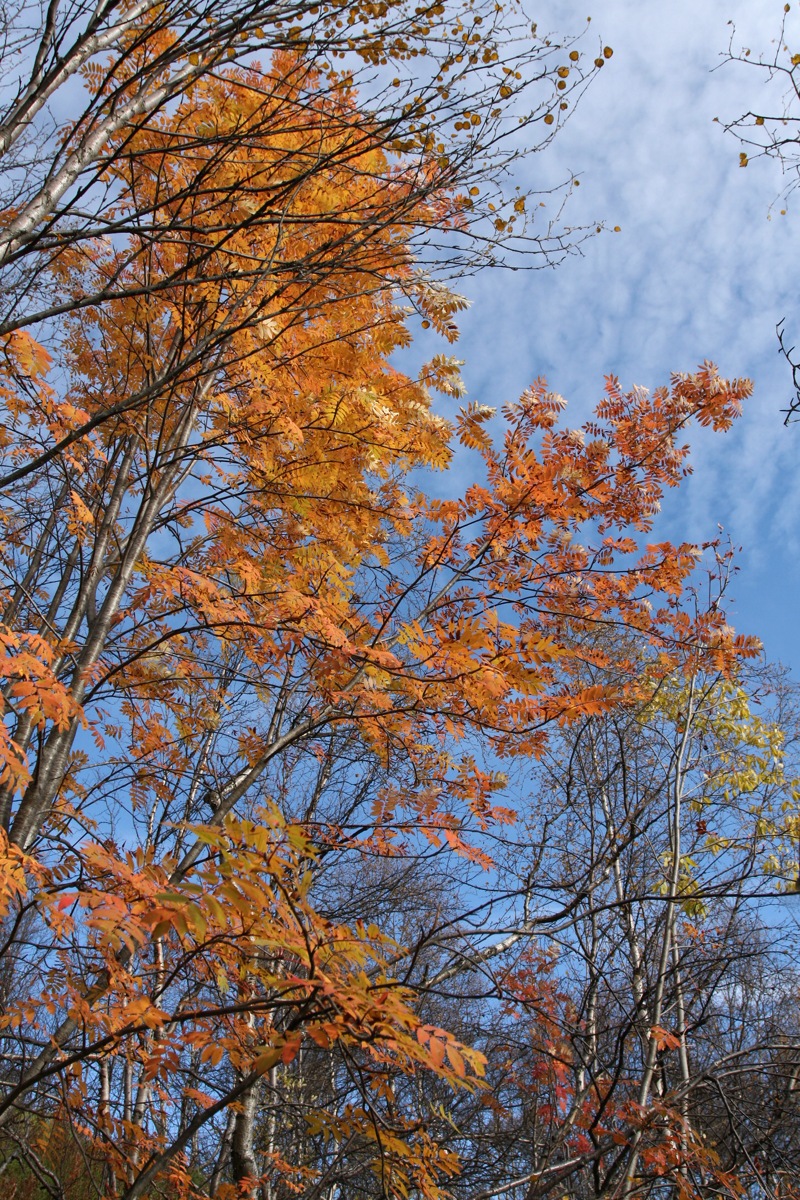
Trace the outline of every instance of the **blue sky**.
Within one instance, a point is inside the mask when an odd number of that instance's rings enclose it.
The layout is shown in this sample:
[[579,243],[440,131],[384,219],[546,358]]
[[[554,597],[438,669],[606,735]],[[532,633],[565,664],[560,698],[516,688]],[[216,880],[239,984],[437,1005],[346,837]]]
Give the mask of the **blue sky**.
[[[791,396],[790,371],[777,352],[775,325],[783,317],[800,346],[800,300],[797,293],[799,200],[784,218],[769,208],[784,184],[778,165],[761,159],[740,170],[738,144],[717,125],[765,102],[761,73],[737,65],[720,66],[735,21],[737,44],[768,51],[780,28],[782,5],[770,0],[588,0],[556,4],[538,26],[577,32],[592,13],[585,49],[594,53],[598,37],[615,52],[548,153],[533,156],[519,172],[522,186],[548,186],[574,173],[581,179],[565,215],[572,225],[600,220],[622,230],[594,238],[556,270],[485,272],[462,285],[473,305],[460,321],[462,336],[456,352],[467,361],[464,372],[471,399],[498,405],[514,398],[541,373],[569,402],[568,416],[574,424],[585,419],[600,394],[605,373],[616,373],[625,385],[657,386],[708,357],[727,375],[752,377],[756,392],[737,428],[727,435],[700,434],[693,439],[694,476],[666,500],[659,536],[703,541],[716,536],[718,522],[740,551],[730,616],[739,630],[761,636],[769,656],[800,672],[800,425],[786,429],[781,412]],[[800,46],[800,14],[791,13],[788,29]]]

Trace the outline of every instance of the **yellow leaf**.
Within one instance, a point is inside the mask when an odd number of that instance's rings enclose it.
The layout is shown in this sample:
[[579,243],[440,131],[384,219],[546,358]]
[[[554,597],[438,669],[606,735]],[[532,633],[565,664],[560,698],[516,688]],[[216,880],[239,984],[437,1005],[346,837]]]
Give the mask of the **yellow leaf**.
[[90,525],[94,524],[94,516],[75,490],[71,490],[70,495],[79,521],[85,525]]
[[458,1049],[450,1043],[447,1044],[447,1054],[450,1062],[458,1076],[462,1078],[466,1077],[466,1066],[463,1057]]
[[263,1075],[278,1063],[281,1059],[284,1047],[279,1047],[269,1046],[262,1049],[253,1062],[253,1069]]

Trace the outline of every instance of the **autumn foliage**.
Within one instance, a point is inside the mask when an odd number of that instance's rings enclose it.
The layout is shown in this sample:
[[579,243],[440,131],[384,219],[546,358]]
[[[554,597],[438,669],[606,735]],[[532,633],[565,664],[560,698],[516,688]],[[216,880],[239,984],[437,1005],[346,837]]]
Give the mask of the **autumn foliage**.
[[[558,805],[532,807],[524,786],[574,734],[579,763],[589,731],[628,721],[624,754],[645,761],[640,728],[699,729],[712,687],[727,686],[757,647],[729,629],[721,604],[685,603],[699,565],[696,547],[647,541],[662,495],[686,474],[690,425],[727,429],[751,389],[705,365],[651,394],[608,380],[594,419],[579,431],[562,425],[563,400],[539,380],[503,411],[464,398],[457,360],[439,353],[413,377],[393,360],[418,316],[452,343],[462,299],[420,265],[419,238],[476,236],[472,151],[445,152],[409,102],[390,120],[358,98],[348,69],[331,67],[342,22],[390,20],[399,5],[303,9],[317,33],[250,30],[237,63],[234,11],[230,44],[171,27],[161,8],[123,29],[112,62],[87,51],[82,74],[91,102],[72,148],[106,121],[85,202],[103,206],[99,229],[57,196],[6,211],[12,292],[2,345],[2,627],[2,1040],[7,1059],[0,1108],[5,1159],[46,1194],[61,1183],[52,1145],[77,1146],[101,1195],[324,1196],[543,1195],[566,1179],[602,1181],[601,1194],[654,1193],[667,1178],[682,1197],[740,1187],[721,1155],[706,1144],[658,1064],[686,1043],[674,1032],[672,958],[689,939],[688,875],[667,816],[660,881],[644,880],[647,904],[664,914],[660,992],[633,991],[635,1013],[604,1066],[595,976],[593,1026],[561,973],[553,931],[611,877],[527,861],[527,882],[507,882],[534,845],[521,836],[543,814],[556,828]],[[456,439],[473,454],[475,483],[450,500],[423,491],[425,474],[447,468]],[[407,61],[410,49],[376,31],[347,49],[369,62]],[[498,54],[470,7],[469,43],[491,70]],[[607,813],[612,865],[631,843]],[[783,793],[785,777],[764,765],[755,783]],[[613,899],[635,925],[641,896]],[[557,98],[579,54],[553,73]],[[579,1039],[596,1044],[581,1064]]]

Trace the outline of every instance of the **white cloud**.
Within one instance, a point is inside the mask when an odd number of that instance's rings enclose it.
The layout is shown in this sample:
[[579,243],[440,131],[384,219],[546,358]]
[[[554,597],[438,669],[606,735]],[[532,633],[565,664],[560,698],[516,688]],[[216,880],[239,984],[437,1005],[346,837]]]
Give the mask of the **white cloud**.
[[[795,216],[768,218],[768,208],[782,184],[777,165],[756,161],[743,171],[738,165],[739,147],[712,118],[731,119],[757,104],[763,84],[756,70],[720,64],[730,36],[729,17],[736,22],[738,43],[768,50],[770,35],[779,28],[782,5],[744,0],[725,5],[674,0],[668,5],[631,0],[603,0],[586,35],[612,45],[615,53],[554,145],[525,166],[525,183],[547,187],[574,172],[582,179],[566,213],[573,225],[602,219],[622,230],[597,237],[555,271],[485,273],[469,283],[474,308],[460,320],[470,398],[495,405],[514,398],[539,374],[569,399],[571,420],[581,421],[599,396],[605,373],[618,374],[625,385],[659,386],[673,370],[690,370],[705,357],[714,360],[725,374],[751,376],[757,392],[734,433],[694,437],[694,477],[665,505],[664,524],[671,536],[702,540],[713,536],[719,521],[743,551],[737,583],[739,627],[763,636],[770,652],[800,666],[800,624],[795,617],[800,571],[800,428],[784,429],[781,412],[792,393],[788,368],[778,354],[774,325],[784,316],[800,345],[800,307],[797,297],[799,203]],[[586,10],[559,4],[559,27],[579,28]]]

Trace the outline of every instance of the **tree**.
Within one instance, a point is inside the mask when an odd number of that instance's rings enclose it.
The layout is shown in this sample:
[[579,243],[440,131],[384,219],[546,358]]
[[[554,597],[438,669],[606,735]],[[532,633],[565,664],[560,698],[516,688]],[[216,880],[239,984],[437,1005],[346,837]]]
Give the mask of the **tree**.
[[[469,258],[470,239],[479,259],[497,255],[514,234],[519,249],[556,258],[570,244],[556,226],[524,214],[525,197],[504,198],[497,188],[504,169],[523,152],[508,136],[526,129],[529,151],[546,145],[610,50],[591,61],[568,41],[537,35],[521,12],[492,4],[411,5],[404,0],[364,4],[257,4],[244,11],[235,1],[183,9],[182,5],[142,3],[52,4],[41,14],[26,4],[9,17],[4,63],[7,102],[0,125],[0,152],[6,156],[6,220],[0,242],[7,296],[2,331],[34,326],[77,305],[88,307],[145,285],[127,278],[124,253],[87,294],[52,296],[48,266],[69,248],[81,254],[108,239],[146,241],[170,228],[187,256],[161,268],[158,288],[191,289],[192,272],[213,270],[211,246],[191,239],[191,195],[199,202],[209,170],[230,170],[240,141],[266,147],[270,171],[216,181],[216,187],[239,188],[241,203],[227,211],[224,229],[246,241],[247,228],[279,238],[296,191],[324,174],[326,157],[357,174],[372,171],[372,211],[362,213],[357,229],[328,229],[329,243],[296,244],[297,261],[283,253],[271,291],[279,302],[285,283],[297,294],[356,238],[365,239],[387,219],[401,224],[420,247],[433,233],[455,237]],[[139,155],[159,146],[183,167],[166,191],[153,186],[147,199],[132,195],[131,171]],[[225,265],[239,285],[238,321],[253,320],[257,305],[247,290],[265,274],[240,249]],[[201,104],[213,106],[221,73],[230,76],[232,61],[247,71],[247,124],[232,97],[220,112],[198,114]],[[380,148],[402,160],[408,207],[404,212],[389,182],[396,173],[367,153]],[[320,92],[328,98],[324,118],[333,141],[315,145],[306,106],[321,108]],[[285,137],[297,124],[305,131],[306,147],[293,143],[293,154],[277,169]],[[353,88],[360,82],[368,97],[357,122],[353,119]],[[423,219],[414,202],[435,195],[443,206]],[[455,216],[444,197],[446,189],[465,190]],[[196,115],[185,127],[173,117],[177,103]]]
[[[796,766],[787,734],[796,724],[784,686],[758,669],[748,681],[763,703],[774,686],[776,709],[756,716],[742,687],[691,666],[689,670],[662,679],[644,704],[585,718],[551,737],[522,839],[509,850],[508,866],[528,888],[528,930],[551,960],[546,974],[523,959],[523,969],[504,960],[498,968],[515,976],[519,1010],[505,1035],[517,1048],[497,1094],[506,1095],[505,1157],[512,1153],[520,1197],[544,1194],[557,1180],[577,1196],[669,1194],[736,1194],[778,1195],[763,1178],[793,1179],[786,1147],[796,1135],[790,1070],[798,1046],[794,1019],[783,1006],[796,948],[791,924],[778,922],[774,901],[759,912],[780,867],[788,884],[795,872]],[[782,839],[790,860],[779,864],[769,854]],[[773,1112],[764,1113],[764,1095],[775,1095]]]
[[[518,928],[485,945],[485,921],[510,918],[526,887],[487,888],[512,810],[498,801],[510,766],[544,753],[549,731],[641,701],[643,655],[651,693],[693,653],[698,670],[730,672],[754,645],[733,635],[719,609],[691,616],[678,601],[698,562],[694,546],[639,545],[662,495],[685,471],[684,429],[692,421],[725,429],[750,388],[705,366],[651,395],[609,381],[596,419],[581,432],[557,427],[563,401],[539,382],[505,410],[506,438],[498,448],[485,430],[493,409],[472,402],[456,418],[456,434],[481,462],[480,478],[459,501],[428,499],[413,473],[446,465],[453,428],[433,410],[430,389],[461,399],[457,362],[439,355],[410,379],[389,358],[409,338],[406,302],[450,341],[461,300],[421,268],[415,237],[485,238],[489,252],[524,219],[525,197],[483,211],[470,191],[503,167],[502,119],[527,59],[500,58],[503,14],[433,8],[420,11],[382,5],[205,11],[156,7],[48,10],[5,124],[12,163],[4,238],[8,285],[0,384],[7,417],[2,439],[3,859],[4,992],[2,1130],[8,1162],[22,1163],[45,1191],[64,1187],[41,1148],[69,1140],[100,1189],[121,1196],[210,1194],[443,1196],[459,1169],[459,1139],[442,1136],[452,1091],[465,1114],[484,1102],[485,1053],[468,1037],[469,974],[521,942]],[[376,69],[372,97],[391,66],[441,44],[425,86],[381,115],[376,102],[359,104],[349,78],[354,55]],[[578,72],[575,54],[534,40],[546,97],[538,113],[550,130]],[[83,70],[87,103],[81,117],[54,133],[43,116],[63,82]],[[522,1003],[531,971],[546,981],[547,961],[522,928],[531,963],[491,993],[491,1005]],[[552,1063],[561,994],[551,986],[546,1049]],[[613,649],[597,641],[599,627],[628,631]],[[613,679],[587,680],[587,663],[599,671],[614,662]],[[439,130],[456,115],[454,146]]]

